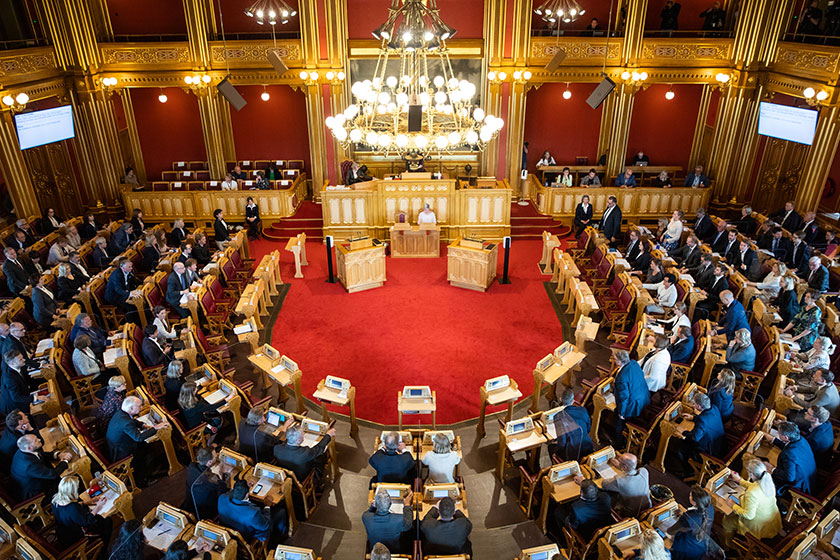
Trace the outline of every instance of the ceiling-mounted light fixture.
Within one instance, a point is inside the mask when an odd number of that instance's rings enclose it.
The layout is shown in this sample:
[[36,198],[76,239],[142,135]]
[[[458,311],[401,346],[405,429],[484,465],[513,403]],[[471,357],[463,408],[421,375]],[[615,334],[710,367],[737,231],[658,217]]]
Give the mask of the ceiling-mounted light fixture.
[[166,103],[168,100],[168,98],[166,94],[164,93],[162,88],[161,87],[161,92],[158,97],[159,102],[162,103]]
[[296,16],[297,12],[283,0],[257,0],[244,12],[247,16],[255,19],[257,24],[261,25],[266,24],[272,25],[288,23],[290,17]]
[[262,101],[268,101],[270,98],[270,94],[267,92],[266,87],[265,85],[264,87],[264,91],[262,92],[260,98],[261,96]]
[[533,11],[546,22],[554,24],[560,21],[564,23],[572,23],[585,13],[585,11],[576,0],[547,0]]
[[671,89],[669,89],[665,94],[666,101],[667,100],[673,100],[675,97],[675,92]]
[[567,85],[566,89],[563,93],[562,95],[564,99],[568,100],[572,97],[572,93],[569,88],[570,84],[568,82]]

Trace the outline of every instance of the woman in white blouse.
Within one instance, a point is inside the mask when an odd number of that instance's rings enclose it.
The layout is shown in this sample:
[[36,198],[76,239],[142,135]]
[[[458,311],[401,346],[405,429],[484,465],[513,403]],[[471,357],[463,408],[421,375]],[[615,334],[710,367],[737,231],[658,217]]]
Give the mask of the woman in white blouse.
[[168,310],[163,306],[156,306],[153,311],[155,318],[153,324],[158,327],[158,333],[165,339],[169,340],[178,338],[178,334],[176,328],[168,322]]
[[835,347],[830,338],[826,336],[818,336],[814,341],[812,348],[805,352],[793,354],[791,358],[793,365],[804,370],[800,373],[796,372],[791,373],[790,377],[794,380],[810,381],[814,370],[819,369],[829,370],[830,366],[830,356],[834,353]]
[[664,241],[665,249],[669,251],[678,247],[680,242],[683,229],[683,225],[682,220],[684,213],[682,210],[675,210],[670,221],[667,226],[663,241]]
[[237,182],[230,173],[226,173],[225,180],[221,184],[221,189],[226,191],[231,190],[238,190],[238,186]]
[[781,284],[781,279],[787,274],[787,268],[785,264],[777,261],[772,264],[771,271],[765,277],[762,282],[747,282],[746,285],[757,288],[759,291],[758,295],[762,300],[767,301],[778,296]]
[[541,159],[537,162],[537,167],[546,166],[552,166],[557,164],[555,160],[547,149],[543,154]]
[[101,374],[99,362],[90,347],[90,338],[86,335],[82,334],[77,336],[74,342],[74,350],[72,359],[76,372],[79,376],[86,377]]
[[457,453],[451,449],[451,444],[449,438],[443,434],[436,434],[433,439],[433,450],[426,452],[422,458],[422,463],[429,468],[429,481],[435,483],[454,483],[454,468],[460,462],[460,458]]

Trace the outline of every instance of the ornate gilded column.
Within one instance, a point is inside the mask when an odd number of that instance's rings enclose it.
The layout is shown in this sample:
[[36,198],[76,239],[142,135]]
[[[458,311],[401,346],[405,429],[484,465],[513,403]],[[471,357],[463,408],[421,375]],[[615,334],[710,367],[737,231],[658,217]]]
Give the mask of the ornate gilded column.
[[691,151],[689,157],[689,170],[698,165],[706,164],[702,157],[702,148],[705,137],[708,115],[713,89],[711,85],[705,83],[702,90],[700,104],[693,137]]
[[834,106],[821,108],[814,140],[810,148],[796,194],[796,207],[802,212],[817,209],[840,139],[840,107]]
[[604,105],[602,114],[601,129],[601,134],[599,138],[599,155],[606,152],[607,156],[605,173],[606,177],[616,176],[624,169],[626,156],[630,125],[637,88],[631,84],[619,83],[608,98],[609,102]]
[[132,158],[131,162],[142,184],[145,184],[147,179],[144,160],[140,142],[130,90],[129,88],[123,88],[118,92],[121,98],[126,121],[130,151]]
[[91,10],[91,3],[85,0],[41,0],[47,29],[56,53],[56,60],[59,67],[65,70],[74,70],[84,72],[95,72],[100,64],[100,58],[95,26]]
[[4,109],[0,114],[0,163],[16,213],[19,218],[27,218],[31,216],[40,216],[41,212],[24,158],[19,146],[12,113]]
[[208,35],[215,30],[215,20],[212,8],[215,4],[207,0],[183,0],[189,46],[192,61],[200,72],[210,67],[210,53]]
[[[313,192],[319,191],[329,174],[325,155],[326,151],[326,137],[327,131],[324,122],[325,117],[324,110],[322,87],[318,84],[305,86],[308,131],[310,154],[312,184]],[[331,182],[335,183],[335,179],[331,178]],[[337,182],[343,183],[343,179]]]
[[640,58],[644,33],[645,21],[648,4],[647,0],[635,0],[627,2],[627,8],[624,33],[624,38],[621,49],[621,62],[624,66],[635,65],[636,60]]

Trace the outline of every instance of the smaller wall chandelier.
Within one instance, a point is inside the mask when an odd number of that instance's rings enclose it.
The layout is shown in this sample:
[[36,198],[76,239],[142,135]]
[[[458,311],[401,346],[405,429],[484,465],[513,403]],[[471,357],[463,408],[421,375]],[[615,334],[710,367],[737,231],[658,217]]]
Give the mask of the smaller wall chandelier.
[[4,105],[14,111],[18,112],[23,110],[30,99],[28,95],[24,92],[20,92],[15,96],[8,94],[2,97],[3,106]]
[[288,23],[289,18],[297,15],[297,11],[290,7],[284,0],[256,0],[244,13],[249,17],[255,18],[257,23],[261,25],[268,23],[269,25],[284,24]]
[[809,106],[817,106],[820,102],[824,101],[829,98],[829,93],[821,88],[818,92],[813,87],[808,87],[803,91],[803,95],[806,101]]
[[585,11],[576,0],[548,0],[535,9],[535,13],[540,16],[545,22],[552,23],[556,23],[561,20],[564,23],[570,23],[576,21],[578,17],[583,15]]

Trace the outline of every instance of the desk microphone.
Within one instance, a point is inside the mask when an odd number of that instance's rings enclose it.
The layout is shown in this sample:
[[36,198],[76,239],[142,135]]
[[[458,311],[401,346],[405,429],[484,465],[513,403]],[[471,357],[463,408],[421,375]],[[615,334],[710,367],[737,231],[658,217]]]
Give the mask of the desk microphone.
[[255,463],[259,463],[260,459],[258,454],[257,443],[256,445],[257,434],[259,430],[259,426],[256,426],[254,432],[253,438],[254,456]]
[[197,505],[194,493],[194,487],[199,480],[203,477],[205,473],[210,467],[205,467],[205,469],[201,471],[199,475],[191,485],[190,488],[190,493],[194,506],[197,520],[201,521],[200,511]]

